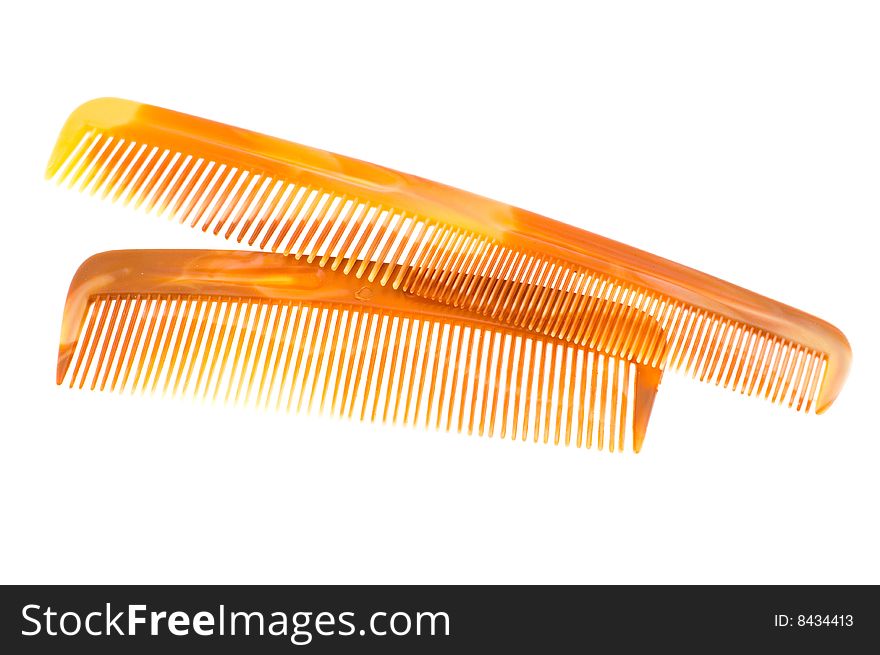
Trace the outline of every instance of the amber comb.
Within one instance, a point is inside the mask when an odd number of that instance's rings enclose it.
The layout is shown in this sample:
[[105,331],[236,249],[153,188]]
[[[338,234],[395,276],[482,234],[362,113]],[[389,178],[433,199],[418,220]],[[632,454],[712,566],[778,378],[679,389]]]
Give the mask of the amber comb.
[[[661,374],[659,369],[617,358],[548,336],[533,333],[347,275],[276,254],[238,251],[167,250],[126,250],[96,254],[79,268],[70,286],[64,312],[57,373],[58,384],[112,391],[150,391],[291,410],[316,410],[344,416],[553,443],[622,451],[627,442],[639,451]],[[647,349],[666,347],[658,323],[644,313],[630,313],[620,327],[641,334]]]
[[[838,330],[822,320],[729,283],[631,247],[527,211],[411,175],[189,115],[120,99],[99,99],[84,104],[71,115],[61,133],[47,169],[48,178],[163,213],[194,228],[316,263],[320,266],[494,319],[502,323],[654,367],[681,369],[697,378],[808,411],[823,412],[836,398],[847,375],[851,356],[848,342]],[[654,317],[669,342],[662,354],[642,352],[617,324],[626,307]]]

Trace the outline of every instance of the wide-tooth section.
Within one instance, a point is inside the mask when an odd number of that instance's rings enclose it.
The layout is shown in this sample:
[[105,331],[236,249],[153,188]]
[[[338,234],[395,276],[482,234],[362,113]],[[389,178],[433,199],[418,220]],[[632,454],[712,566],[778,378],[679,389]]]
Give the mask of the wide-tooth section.
[[632,442],[638,367],[630,362],[585,350],[576,345],[515,332],[385,311],[373,312],[345,305],[170,294],[115,294],[92,296],[84,317],[75,352],[64,382],[71,387],[127,392],[143,391],[293,411],[314,411],[363,420],[387,422],[521,440],[621,451]]
[[[826,366],[825,354],[744,324],[542,254],[509,247],[483,236],[447,226],[434,218],[414,215],[325,189],[297,185],[296,180],[278,179],[268,173],[200,157],[198,153],[184,153],[128,140],[122,127],[112,134],[88,131],[57,170],[57,181],[145,205],[180,222],[274,252],[280,252],[337,270],[344,261],[343,272],[486,316],[526,330],[640,364],[681,369],[699,379],[776,401],[808,412],[816,401]],[[668,346],[638,330],[622,333],[618,328],[630,314],[641,312],[655,317],[667,338]]]

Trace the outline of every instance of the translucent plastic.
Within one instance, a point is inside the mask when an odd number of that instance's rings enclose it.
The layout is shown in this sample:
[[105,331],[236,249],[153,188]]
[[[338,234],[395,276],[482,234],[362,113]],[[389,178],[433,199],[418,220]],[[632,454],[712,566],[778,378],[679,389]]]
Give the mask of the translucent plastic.
[[[234,251],[168,250],[129,250],[101,253],[84,262],[72,280],[65,307],[58,359],[57,382],[103,389],[148,389],[218,396],[221,387],[225,398],[291,407],[298,391],[297,409],[317,407],[348,416],[359,406],[361,418],[396,420],[474,432],[571,444],[622,450],[627,439],[639,452],[661,375],[660,369],[615,358],[551,337],[539,335],[378,284],[276,254]],[[656,321],[640,311],[618,318],[618,328],[636,333],[646,349],[664,349],[667,343]]]
[[[615,356],[629,354],[635,362],[683,369],[698,378],[802,409],[823,412],[839,394],[850,366],[851,348],[840,331],[818,318],[713,277],[634,248],[524,210],[408,174],[170,110],[119,99],[98,99],[81,106],[69,117],[46,170],[49,177],[167,212],[184,223],[337,270],[345,259],[344,272],[436,301],[464,308],[534,332],[537,308],[564,298],[576,298],[557,322],[542,322],[541,332]],[[616,323],[617,315],[606,316],[598,333],[580,320],[596,297],[652,315],[670,339],[664,362],[648,361]]]

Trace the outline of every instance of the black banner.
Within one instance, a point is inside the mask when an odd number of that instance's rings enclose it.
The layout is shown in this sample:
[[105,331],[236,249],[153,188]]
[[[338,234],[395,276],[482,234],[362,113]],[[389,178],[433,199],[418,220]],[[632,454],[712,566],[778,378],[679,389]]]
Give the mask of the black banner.
[[166,586],[28,586],[2,588],[2,653],[88,652],[93,653],[148,652],[177,653],[230,651],[251,653],[340,652],[448,652],[462,648],[534,650],[538,653],[612,647],[614,652],[628,652],[643,644],[697,653],[741,648],[807,652],[860,652],[877,646],[880,605],[874,587],[806,586],[772,587],[542,587],[242,586],[170,587]]

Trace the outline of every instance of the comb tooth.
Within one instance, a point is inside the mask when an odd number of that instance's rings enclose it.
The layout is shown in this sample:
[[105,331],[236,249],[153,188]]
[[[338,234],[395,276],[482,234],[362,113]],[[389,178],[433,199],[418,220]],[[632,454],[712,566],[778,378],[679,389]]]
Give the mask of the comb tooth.
[[[281,348],[277,348],[278,344],[278,330],[282,315],[287,308],[287,305],[279,304],[275,303],[272,324],[268,336],[268,340],[267,347],[265,352],[264,361],[255,399],[255,405],[260,407],[264,387],[270,369],[272,370],[271,377],[265,400],[262,404],[264,407],[268,402],[269,397],[275,378],[275,374],[281,354]],[[287,325],[286,319],[281,331],[283,335]],[[261,343],[264,340],[261,334]],[[267,317],[269,313],[267,310]]]
[[[464,328],[463,326],[459,339],[460,339],[458,352],[461,353],[457,361],[450,395],[450,399],[460,398],[457,416],[457,431],[462,432],[464,420],[465,406],[467,395],[467,387],[469,376],[471,357],[471,353],[473,349],[474,333],[474,328],[470,327]],[[456,389],[461,376],[462,392],[456,397]],[[467,342],[463,340],[465,331],[467,331]],[[453,413],[450,410],[450,419]],[[460,347],[464,345],[464,350]]]
[[360,418],[362,421],[365,418],[367,405],[373,390],[373,375],[382,341],[381,337],[386,335],[391,328],[389,319],[387,315],[383,313],[378,315],[378,319],[371,343],[372,350],[365,380],[365,387],[363,395]]
[[513,411],[511,421],[511,441],[516,441],[518,434],[520,405],[522,398],[521,392],[523,375],[525,363],[526,339],[519,337],[518,342],[519,356],[517,361],[516,372],[516,384],[514,388],[514,398]]
[[[794,346],[789,343],[789,351],[786,357],[785,376],[779,380],[782,385],[779,400],[780,404],[783,403],[795,369],[795,364],[802,350],[801,346]],[[775,392],[772,400],[774,403],[778,400]]]
[[[221,297],[216,300],[218,304],[217,313],[221,312],[220,304],[222,307],[222,314],[219,321],[213,322],[209,331],[206,344],[206,356],[203,360],[197,375],[194,394],[198,396],[198,391],[201,386],[201,381],[204,375],[205,384],[201,395],[203,400],[207,399],[208,394],[211,390],[214,371],[220,358],[225,338],[228,334],[235,319],[229,320],[234,302],[232,298]],[[216,398],[219,381],[218,375],[218,381],[214,387],[212,398]],[[210,348],[210,363],[207,354]],[[204,368],[207,363],[207,369]]]
[[[248,192],[237,211],[232,218],[224,234],[224,238],[229,239],[244,217],[245,216],[253,217],[263,205],[267,195],[273,187],[273,180],[267,176],[257,174],[252,179],[252,183]],[[215,227],[214,232],[215,235],[219,234],[221,227]],[[238,240],[240,243],[242,234],[240,233]]]
[[[287,245],[284,250],[284,254],[289,254],[295,248],[295,259],[299,260],[302,256],[310,251],[316,252],[316,250],[309,247],[317,232],[326,222],[329,228],[328,213],[331,208],[339,205],[338,201],[338,197],[333,194],[327,193],[321,206],[316,205],[298,229],[298,231],[302,231],[308,223],[309,227],[304,233],[300,241],[296,231],[291,237]],[[295,246],[298,240],[300,245]]]
[[89,167],[88,171],[79,186],[79,191],[85,191],[90,188],[91,184],[99,173],[104,170],[108,160],[119,148],[122,142],[117,137],[109,136],[100,152],[94,160],[92,166]]
[[608,392],[611,373],[610,369],[612,363],[609,357],[603,355],[602,360],[602,378],[599,405],[599,418],[598,425],[597,446],[599,450],[603,450],[608,402]]
[[79,160],[76,165],[70,172],[70,176],[67,180],[67,187],[71,189],[77,186],[82,175],[94,164],[95,160],[103,151],[110,139],[101,133],[98,133],[88,149]]
[[756,332],[747,330],[746,338],[743,343],[741,354],[737,363],[737,373],[733,385],[734,390],[739,389],[742,393],[741,381],[745,381],[754,358],[754,352],[761,335]]
[[[60,163],[54,175],[56,184],[61,185],[70,173],[88,154],[95,142],[97,137],[94,130],[88,130],[83,136],[78,144],[69,154],[64,161]],[[46,172],[47,180],[53,176],[51,163]]]
[[[443,348],[444,334],[447,328],[438,323],[434,323],[434,347],[432,361],[432,371],[430,379],[433,384],[430,385],[424,427],[429,428],[431,420],[431,412],[434,405],[434,400],[440,360]],[[442,399],[437,407],[436,415],[439,420]]]
[[592,448],[594,430],[594,419],[596,407],[596,399],[599,391],[598,382],[598,370],[603,357],[597,353],[592,353],[591,380],[591,386],[592,392],[589,399],[589,409],[587,415],[586,448]]
[[[202,303],[200,318],[198,322],[198,329],[183,382],[181,394],[186,394],[192,374],[196,367],[197,362],[199,362],[199,372],[193,394],[193,398],[197,397],[198,391],[198,384],[208,353],[207,347],[210,343],[214,331],[209,332],[207,344],[204,340],[208,323],[213,327],[216,323],[216,315],[219,311],[219,304],[215,299],[207,298]],[[202,347],[203,343],[206,347],[203,351]]]
[[685,368],[685,372],[690,374],[694,379],[700,361],[702,346],[711,328],[710,319],[706,313],[700,312],[700,316],[698,317],[697,324],[692,340],[692,344]]
[[530,257],[529,255],[522,254],[519,259],[515,268],[507,281],[506,286],[502,294],[501,293],[493,311],[493,316],[499,320],[504,321],[504,316],[508,314],[512,304],[522,288]]
[[327,367],[327,373],[324,386],[322,390],[319,411],[323,412],[328,391],[331,372],[334,374],[334,386],[333,401],[330,408],[332,414],[335,403],[336,392],[338,389],[341,376],[341,368],[345,359],[345,349],[349,343],[349,337],[351,325],[351,311],[339,309],[339,319],[342,323],[342,328],[336,330],[337,338],[332,344],[329,361]]
[[535,369],[537,344],[536,339],[528,339],[531,343],[526,389],[524,406],[522,428],[522,440],[525,441],[528,435],[528,430],[530,409],[533,396],[532,392]]
[[100,190],[102,198],[106,196],[106,190],[103,190],[105,184],[110,177],[112,173],[116,173],[121,160],[133,149],[134,144],[123,139],[118,139],[111,149],[112,151],[106,159],[101,171],[95,176],[93,185],[90,191],[91,195],[95,195]]
[[[91,379],[90,389],[94,391],[101,376],[108,346],[113,331],[112,328],[116,321],[119,310],[120,300],[118,296],[113,296],[105,299],[105,303],[112,304],[113,308],[107,322],[107,336],[101,338],[101,345],[95,367],[95,372]],[[103,334],[99,330],[98,335]]]
[[764,399],[767,398],[777,366],[780,352],[779,341],[775,336],[770,338],[771,343],[764,367],[762,367],[760,378],[756,386],[755,391],[756,395],[761,395],[763,390]]
[[[325,220],[323,230],[316,236],[314,246],[305,248],[301,255],[307,255],[307,262],[311,264],[323,249],[324,253],[321,260],[323,266],[326,257],[329,257],[330,247],[327,242],[332,232],[335,235],[341,228],[341,218],[343,210],[351,204],[347,194],[342,194],[338,199],[332,212]],[[335,232],[333,228],[337,228]]]
[[199,158],[192,157],[167,195],[159,213],[164,214],[167,206],[171,206],[168,215],[169,219],[174,219],[182,224],[190,210],[186,203],[194,193],[197,185],[202,178],[209,179],[214,174],[215,166],[214,162]]
[[[194,299],[189,299],[187,303],[187,313],[180,326],[180,331],[178,335],[169,365],[169,372],[164,384],[163,393],[167,393],[172,374],[172,370],[176,369],[177,373],[172,391],[172,395],[176,395],[187,358],[198,319],[199,311],[201,303],[201,299],[197,297]],[[180,360],[177,359],[178,353],[180,354]],[[186,331],[186,338],[182,337]],[[195,316],[192,315],[195,310]],[[187,325],[190,325],[187,331]],[[179,364],[174,364],[179,361]]]
[[749,377],[747,395],[751,396],[760,377],[761,372],[769,362],[767,360],[772,342],[772,337],[769,335],[764,335],[764,340],[758,356],[756,357],[754,369]]
[[295,226],[287,242],[287,246],[283,249],[284,255],[288,255],[294,243],[298,240],[306,225],[310,222],[317,211],[323,206],[322,202],[327,196],[323,189],[318,188],[309,195],[307,203],[303,204],[304,196],[298,204],[295,210],[290,216],[290,218],[279,233],[272,247],[272,251],[278,251],[286,236],[291,227]]
[[[315,367],[309,397],[309,401],[307,407],[310,412],[316,389],[319,382],[320,373],[323,367],[323,361],[327,343],[332,343],[335,337],[334,331],[338,322],[336,314],[339,310],[333,309],[324,310],[323,319],[321,322],[322,332],[320,339],[320,345],[318,349],[318,354],[315,360]],[[303,393],[301,393],[299,402],[302,403],[303,397]],[[310,351],[310,358],[313,351],[314,345]],[[331,333],[328,339],[328,331]],[[308,365],[306,369],[308,376]],[[315,337],[317,340],[317,331]]]
[[154,171],[156,166],[160,161],[163,154],[155,147],[151,148],[147,147],[144,152],[149,151],[144,161],[140,171],[136,178],[129,187],[128,192],[122,203],[127,206],[141,190],[144,186],[148,178]]
[[[292,371],[292,381],[287,402],[287,410],[290,411],[297,382],[300,378],[299,374],[305,352],[308,349],[306,344],[308,339],[314,340],[318,329],[315,323],[319,317],[320,309],[303,306],[303,310],[306,322],[303,325],[303,330],[299,338],[296,357]],[[302,384],[304,384],[304,377]]]
[[173,158],[170,151],[166,149],[155,148],[151,154],[149,162],[144,168],[139,178],[132,186],[130,193],[130,197],[134,202],[133,208],[136,209],[140,208],[144,202],[152,193],[156,186],[162,179],[166,168]]
[[424,285],[425,279],[431,274],[435,267],[437,260],[441,257],[447,242],[453,232],[435,223],[433,235],[429,247],[423,250],[417,258],[413,267],[413,273],[405,285],[406,290],[412,292],[416,289],[421,289]]
[[389,210],[390,221],[386,231],[382,248],[375,257],[371,256],[373,263],[367,275],[368,281],[373,282],[376,278],[381,269],[385,264],[392,247],[397,240],[399,235],[399,231],[405,220],[405,213]]
[[[294,200],[298,197],[305,199],[311,192],[311,187],[299,187],[289,183],[279,190],[278,201],[284,196],[283,202],[276,210],[264,212],[259,221],[255,227],[248,241],[248,245],[253,245],[262,232],[263,236],[259,248],[264,249],[279,225],[288,213]],[[299,209],[294,209],[293,216],[297,213]],[[268,227],[264,228],[268,222]]]
[[84,363],[83,373],[78,385],[81,390],[89,376],[90,367],[98,344],[102,339],[105,322],[111,300],[108,298],[101,298],[101,305],[100,314],[95,325],[94,336],[90,343]]
[[[127,325],[131,313],[132,305],[132,301],[126,296],[117,299],[117,305],[114,309],[114,316],[117,311],[120,303],[124,309],[119,319],[118,328],[114,330],[113,337],[107,359],[107,364],[102,378],[100,384],[100,390],[104,390],[115,360],[117,351],[120,341],[124,334],[123,327]],[[110,326],[115,324],[111,317]],[[114,386],[115,384],[115,375],[114,377]]]
[[[431,227],[430,221],[421,220],[418,216],[414,216],[412,221],[413,229],[412,235],[408,240],[406,255],[399,265],[399,269],[397,275],[392,283],[392,288],[396,290],[403,284],[404,277],[408,272],[412,263],[415,259],[421,245],[425,240],[424,235],[427,235]],[[391,273],[389,272],[389,280]]]
[[[72,389],[79,374],[80,367],[83,361],[84,354],[87,350],[91,339],[97,315],[99,301],[95,300],[90,300],[88,304],[86,317],[83,324],[85,326],[82,334],[82,338],[78,340],[76,351],[71,356],[72,359],[67,370],[70,371],[69,387]],[[62,364],[58,369],[56,383],[62,384],[66,372]]]
[[589,356],[586,352],[581,356],[577,358],[580,365],[579,384],[579,393],[577,397],[578,404],[576,435],[576,447],[581,448],[583,441],[584,417],[585,404],[587,393],[587,387],[586,383],[589,366]]
[[[336,220],[338,227],[333,233],[319,262],[319,266],[323,267],[333,255],[333,253],[341,238],[347,231],[353,216],[361,205],[356,197],[344,202],[340,202],[340,213]],[[313,253],[307,261],[313,262],[313,256],[318,253]]]
[[134,207],[136,209],[140,208],[142,204],[146,202],[146,209],[148,213],[151,212],[158,201],[164,194],[171,184],[180,169],[180,165],[184,157],[180,152],[165,151],[163,160],[156,168],[155,174],[151,179],[147,189],[136,199]]
[[721,326],[714,346],[711,350],[708,358],[708,362],[700,377],[700,381],[704,382],[708,379],[712,378],[721,357],[729,338],[732,325],[730,322],[725,321]]
[[270,180],[248,213],[235,240],[240,243],[248,233],[255,220],[260,216],[248,242],[252,246],[262,228],[276,209],[280,201],[287,191],[292,190],[292,185],[286,184],[280,180]]
[[[170,213],[170,218],[175,215],[180,203],[182,203],[188,193],[189,184],[179,196],[177,195],[187,180],[191,180],[191,185],[195,183],[202,160],[197,160],[194,156],[187,155],[184,162],[180,162],[179,171],[175,172],[175,177],[170,186],[167,192],[162,199],[157,214],[164,215],[172,201],[178,196],[178,199]],[[160,196],[156,195],[156,201],[158,201]]]
[[[251,176],[248,171],[240,171],[236,180],[228,185],[227,189],[232,189],[234,184],[234,192],[226,204],[225,209],[223,209],[223,202],[219,200],[215,207],[215,212],[216,216],[211,220],[206,221],[203,225],[202,230],[207,231],[209,225],[213,224],[212,233],[217,236],[228,220],[235,208],[238,207],[245,192],[249,189],[255,191],[259,181],[259,176]],[[242,209],[248,204],[246,202]]]
[[117,184],[134,161],[138,153],[146,146],[131,141],[124,147],[125,153],[112,175],[104,186],[101,195],[102,199],[106,199],[117,186]]
[[[219,170],[217,174],[211,177],[210,184],[194,196],[193,201],[192,213],[187,215],[190,227],[195,227],[201,223],[201,230],[205,233],[210,225],[212,213],[207,210],[213,207],[220,208],[228,195],[239,171],[231,167],[223,165]],[[204,217],[204,223],[201,222]]]
[[552,403],[554,396],[558,398],[558,394],[555,394],[555,383],[557,364],[557,356],[558,346],[552,343],[548,348],[550,352],[550,367],[548,373],[548,387],[546,392],[545,409],[545,414],[543,440],[545,444],[549,442],[549,436],[551,424],[551,419]]
[[484,328],[479,330],[476,352],[476,366],[475,368],[476,374],[472,381],[471,388],[470,408],[468,426],[468,435],[472,434],[474,426],[477,401],[480,389],[480,381],[485,383],[486,375],[482,370],[483,360],[483,345],[485,332]]
[[[504,365],[505,376],[504,381],[504,394],[502,402],[502,408],[500,438],[504,439],[506,434],[508,411],[510,396],[510,390],[513,368],[513,356],[515,351],[516,339],[513,335],[506,334],[501,338],[503,339],[502,350],[499,356],[499,368],[496,380],[500,380],[501,365]],[[495,406],[498,396],[498,391],[496,386],[496,392],[493,401],[493,410],[492,417],[490,421],[490,433],[494,433]]]
[[402,279],[399,285],[404,291],[408,291],[411,285],[421,276],[425,263],[432,255],[436,245],[442,237],[444,230],[432,221],[425,221],[424,225],[423,236],[420,237],[419,242],[413,249],[412,254],[406,264],[406,270],[401,270]]
[[462,290],[461,285],[468,281],[470,276],[479,265],[481,257],[488,248],[488,240],[481,238],[474,238],[470,249],[459,271],[450,283],[446,284],[444,289],[438,299],[444,303],[456,306],[460,304]]
[[[242,308],[247,302],[231,298],[227,301],[229,305],[234,305],[234,309],[231,320],[227,323],[224,330],[223,341],[224,345],[220,358],[216,381],[211,386],[211,374],[215,365],[217,355],[221,351],[216,352],[209,371],[209,375],[206,382],[206,392],[209,387],[213,386],[212,400],[216,401],[223,383],[229,355],[230,355],[236,334],[239,330],[239,325],[242,315]],[[232,374],[230,374],[229,381],[228,388],[231,384]]]
[[[369,211],[369,207],[364,203],[355,201],[351,204],[354,212],[350,217],[345,219],[344,230],[345,237],[340,243],[339,239],[343,234],[343,229],[339,230],[331,243],[332,248],[325,257],[333,257],[333,261],[330,266],[333,271],[337,270],[345,258],[347,252],[361,228],[364,220]],[[322,258],[321,266],[325,265],[326,260]],[[336,247],[336,255],[331,254]],[[338,248],[336,245],[338,241],[339,243]]]
[[823,377],[824,362],[817,356],[814,361],[813,369],[811,372],[811,377],[806,395],[806,401],[805,412],[809,412],[813,402],[814,402],[819,380]]
[[[367,351],[370,343],[371,336],[377,328],[377,324],[379,320],[379,313],[372,313],[365,325],[365,331],[363,340],[361,344],[360,352],[354,376],[352,380],[351,396],[349,400],[348,411],[348,417],[352,416],[355,403],[355,399],[360,382]],[[345,405],[345,397],[342,404]]]
[[566,384],[567,379],[564,370],[561,375],[561,379],[563,384],[563,390],[567,391],[568,398],[566,419],[565,426],[565,445],[569,446],[571,442],[571,435],[573,423],[573,415],[575,403],[575,386],[577,371],[577,366],[576,351],[572,351],[568,346],[565,346],[566,356],[571,358],[571,364],[572,368],[570,381]]
[[[144,303],[138,295],[129,296],[130,308],[130,319],[127,324],[126,331],[121,340],[119,352],[119,361],[112,380],[110,388],[112,392],[116,389],[120,374],[123,374],[123,380],[120,386],[120,391],[124,390],[127,375],[139,341],[140,328],[137,328],[137,334],[135,334],[135,324],[142,325],[141,318]],[[136,335],[133,342],[132,335]]]
[[324,240],[334,226],[335,221],[347,198],[328,191],[323,194],[323,202],[319,202],[306,217],[298,232],[302,234],[301,238],[298,233],[291,236],[285,249],[285,254],[293,252],[296,260],[306,256],[308,261],[313,261],[324,247]]
[[200,169],[194,169],[190,178],[180,195],[172,210],[171,215],[175,217],[180,224],[184,224],[189,216],[204,198],[205,191],[228,169],[225,165],[216,163],[208,160]]
[[446,270],[450,264],[450,260],[454,255],[464,234],[461,230],[454,229],[452,230],[445,230],[446,233],[434,260],[428,268],[419,283],[419,295],[433,299],[432,289],[441,277],[445,276]]
[[629,389],[629,381],[630,365],[623,361],[622,366],[623,374],[622,383],[620,388],[621,400],[618,425],[619,430],[618,437],[618,451],[623,453],[625,444],[626,429],[627,407],[629,399],[628,393]]
[[274,235],[275,240],[270,249],[273,252],[277,252],[282,242],[292,226],[299,221],[301,214],[307,215],[311,209],[315,200],[321,196],[322,190],[313,188],[309,186],[304,189],[299,195],[296,203],[290,212],[279,213],[272,225],[266,232],[260,246],[263,250]]
[[[331,411],[336,411],[338,396],[340,400],[338,414],[343,417],[345,411],[348,385],[350,381],[358,347],[361,342],[362,322],[363,312],[351,309],[346,330],[346,335],[343,339],[343,344],[349,344],[348,352],[344,354],[347,364],[343,366],[342,359],[340,362],[339,375],[334,386],[333,395],[331,399]],[[348,337],[348,326],[352,326],[352,319],[354,323],[351,331],[351,338]],[[342,388],[342,396],[338,395]]]
[[539,347],[537,376],[536,380],[535,411],[533,434],[534,443],[537,443],[540,435],[540,425],[542,402],[546,403],[548,395],[545,392],[545,362],[547,355],[547,348],[545,342],[538,342]]
[[[151,388],[151,392],[155,392],[164,371],[166,378],[165,388],[167,389],[167,381],[171,373],[171,368],[178,349],[178,330],[181,326],[180,321],[182,312],[181,309],[185,304],[189,305],[188,299],[178,294],[172,313],[166,334],[159,357],[155,376]],[[166,368],[165,363],[170,349],[172,352],[171,364]],[[174,346],[172,350],[171,346],[172,342]]]
[[[263,371],[255,402],[259,406],[267,374],[270,370],[268,384],[265,397],[262,404],[264,408],[268,408],[272,392],[285,348],[285,344],[289,342],[287,337],[292,306],[289,302],[278,305],[273,324],[270,343],[267,353],[266,366]],[[275,353],[270,366],[269,362],[270,353]],[[282,376],[280,384],[283,388],[284,381]]]
[[788,406],[792,407],[794,403],[798,389],[800,388],[805,367],[805,363],[808,357],[807,353],[799,348],[800,352],[798,362],[791,380],[793,384],[790,397],[789,396]]
[[[384,263],[379,261],[375,274],[371,271],[373,281],[378,277],[382,286],[387,285],[396,269],[404,259],[407,252],[412,249],[412,235],[418,221],[414,217],[410,216],[405,212],[401,211],[399,215],[399,220],[394,229],[394,233],[388,242],[394,250],[389,249],[383,256]],[[384,272],[381,271],[384,266]],[[381,277],[378,275],[382,272]]]
[[[231,398],[235,398],[233,402],[237,404],[242,380],[245,374],[247,359],[242,362],[242,356],[246,340],[253,332],[250,327],[252,322],[256,320],[254,313],[259,303],[255,302],[251,299],[244,299],[241,304],[245,306],[238,331],[238,336],[232,354],[232,360],[224,402],[228,403]],[[239,370],[239,361],[243,363]],[[236,396],[231,396],[234,389]]]
[[440,265],[432,275],[425,292],[424,296],[433,300],[443,293],[460,265],[462,259],[472,240],[472,235],[463,230],[458,230],[453,242],[448,249]]
[[[416,374],[418,370],[414,363],[409,372],[409,390],[407,394],[402,420],[405,425],[409,423],[410,408],[412,397],[411,391],[415,383]],[[413,351],[413,358],[417,354],[422,341],[425,324],[424,320],[420,319],[413,319],[413,324],[418,323],[418,326],[415,337]],[[416,414],[418,410],[418,400],[416,406]],[[415,417],[412,422],[414,425],[416,421]]]
[[[142,390],[144,389],[147,372],[144,365],[150,366],[148,358],[150,354],[155,348],[161,336],[161,329],[157,329],[157,322],[160,321],[159,316],[164,315],[167,310],[167,305],[168,299],[165,297],[158,297],[151,303],[149,320],[146,331],[135,372],[131,388],[131,394],[140,386]],[[144,382],[139,385],[143,373]]]
[[[381,204],[373,208],[368,209],[364,217],[364,222],[363,226],[359,226],[360,237],[353,247],[350,258],[348,258],[342,272],[348,275],[359,258],[359,253],[362,253],[373,231],[376,221],[385,210]],[[352,230],[352,236],[354,237],[355,230]],[[340,255],[344,254],[340,251]]]
[[[248,404],[252,387],[259,364],[259,356],[262,351],[266,329],[272,306],[264,302],[258,302],[253,327],[250,331],[242,365],[242,372],[239,384],[237,388],[234,402],[237,404],[243,386],[245,390],[243,404]],[[255,336],[259,333],[256,348],[254,348]],[[248,370],[246,387],[244,383],[245,375]]]
[[[399,318],[397,322],[397,328],[393,342],[394,348],[391,358],[391,362],[389,376],[389,386],[386,393],[382,416],[382,421],[387,422],[391,398],[391,385],[394,383],[399,353],[402,343],[402,334],[406,335],[403,340],[408,343],[409,326],[407,319]],[[397,399],[395,403],[395,409],[399,401],[401,390],[400,385],[398,385]],[[396,410],[392,419],[396,422]],[[404,322],[408,323],[405,330],[404,327]],[[404,358],[406,352],[404,350]]]
[[[293,353],[298,343],[301,339],[299,336],[303,317],[308,313],[307,308],[300,304],[291,307],[291,311],[295,311],[295,317],[291,328],[289,341],[287,345],[282,372],[280,378],[278,395],[276,399],[276,410],[280,409],[283,396],[283,392],[293,358]],[[290,389],[288,395],[288,409],[289,407],[289,400],[292,394],[295,383],[295,376],[291,376]]]
[[732,337],[732,344],[725,354],[723,362],[720,368],[718,382],[720,383],[721,377],[726,370],[727,374],[724,377],[724,387],[727,388],[732,378],[736,364],[737,359],[736,354],[741,347],[741,343],[745,330],[740,326],[735,326],[735,336]]

